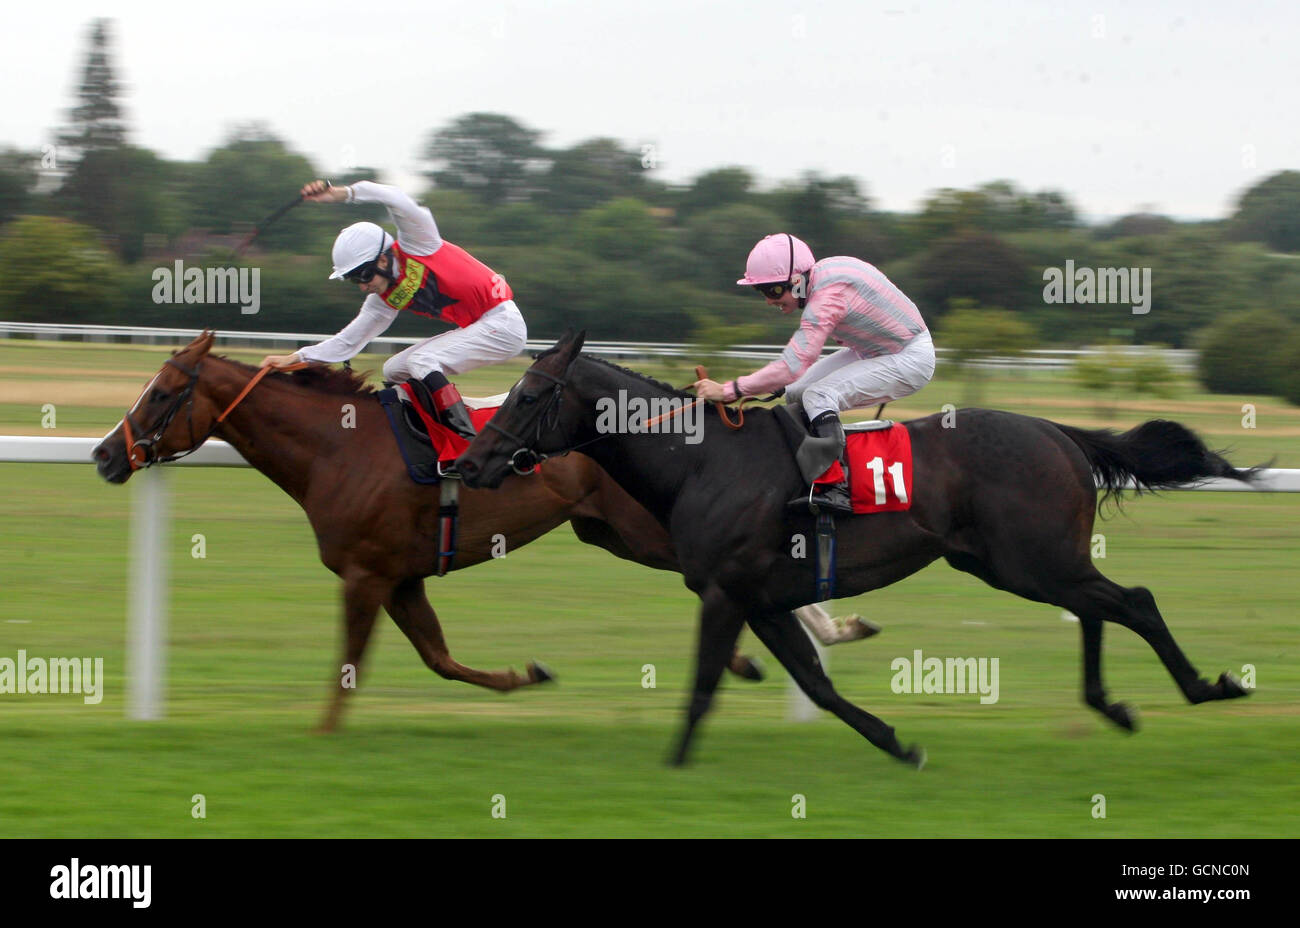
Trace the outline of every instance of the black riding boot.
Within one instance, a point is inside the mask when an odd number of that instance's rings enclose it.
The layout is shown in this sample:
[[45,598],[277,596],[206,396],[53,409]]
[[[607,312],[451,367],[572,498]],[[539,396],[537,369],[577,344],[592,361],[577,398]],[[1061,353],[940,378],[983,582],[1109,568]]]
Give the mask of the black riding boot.
[[841,466],[845,476],[840,482],[833,484],[814,484],[809,501],[810,507],[815,511],[826,510],[839,513],[852,513],[851,500],[847,482],[847,461],[843,460],[845,456],[845,434],[837,413],[831,410],[820,415],[810,423],[810,431],[816,438],[837,438],[840,449]]
[[457,388],[449,382],[441,372],[436,371],[423,378],[422,382],[432,397],[434,410],[440,423],[467,440],[473,440],[477,434],[468,411]]

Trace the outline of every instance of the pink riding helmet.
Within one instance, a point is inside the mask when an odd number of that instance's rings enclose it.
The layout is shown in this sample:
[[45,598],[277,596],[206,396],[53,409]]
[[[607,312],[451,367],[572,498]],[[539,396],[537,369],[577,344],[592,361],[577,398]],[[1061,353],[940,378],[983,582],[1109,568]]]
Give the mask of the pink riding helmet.
[[745,276],[737,281],[738,285],[751,286],[760,284],[779,283],[791,280],[795,274],[808,271],[816,262],[808,244],[788,233],[780,233],[767,236],[755,245],[748,257]]

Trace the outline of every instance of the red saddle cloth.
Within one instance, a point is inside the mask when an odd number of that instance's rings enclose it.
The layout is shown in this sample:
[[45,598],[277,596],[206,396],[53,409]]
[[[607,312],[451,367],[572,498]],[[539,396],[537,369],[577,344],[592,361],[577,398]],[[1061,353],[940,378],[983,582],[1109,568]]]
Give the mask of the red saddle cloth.
[[[895,423],[890,429],[847,433],[847,455],[849,466],[849,485],[853,512],[861,514],[910,509],[913,496],[913,472],[910,436],[904,424]],[[843,468],[837,460],[815,483],[835,483],[843,479]]]
[[[438,453],[438,461],[445,463],[453,462],[468,449],[469,443],[466,439],[449,429],[433,418],[418,400],[412,387],[406,381],[398,385],[406,394],[426,429],[432,445]],[[476,431],[481,431],[488,420],[490,420],[499,407],[481,408],[467,408]]]

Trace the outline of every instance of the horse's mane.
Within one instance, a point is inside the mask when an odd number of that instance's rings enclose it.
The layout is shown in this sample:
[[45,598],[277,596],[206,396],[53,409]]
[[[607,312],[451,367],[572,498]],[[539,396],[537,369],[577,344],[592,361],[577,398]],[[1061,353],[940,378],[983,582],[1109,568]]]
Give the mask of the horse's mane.
[[[375,387],[366,383],[365,375],[346,368],[336,368],[321,364],[313,364],[303,369],[287,373],[274,371],[266,375],[265,381],[289,383],[329,395],[369,395],[375,393]],[[259,368],[219,354],[220,359],[252,374],[257,372]]]
[[592,361],[640,380],[657,388],[668,392],[674,396],[685,399],[694,399],[694,395],[678,389],[670,384],[655,379],[643,373],[625,367],[603,358],[585,353],[581,355],[584,359]]

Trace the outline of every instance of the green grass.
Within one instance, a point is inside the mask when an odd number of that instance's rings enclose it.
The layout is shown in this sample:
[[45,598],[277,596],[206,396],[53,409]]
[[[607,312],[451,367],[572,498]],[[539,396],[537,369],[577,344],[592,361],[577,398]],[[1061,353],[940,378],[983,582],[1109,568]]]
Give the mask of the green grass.
[[[1106,535],[1104,571],[1119,583],[1150,586],[1177,639],[1206,676],[1254,664],[1259,690],[1246,700],[1188,707],[1147,645],[1117,625],[1106,627],[1105,673],[1113,697],[1137,705],[1144,730],[1129,737],[1079,702],[1079,629],[1054,610],[998,592],[941,564],[882,591],[835,604],[838,612],[859,611],[886,626],[881,637],[832,649],[830,669],[839,691],[929,749],[929,765],[920,774],[894,762],[830,716],[805,724],[787,723],[785,674],[749,635],[741,647],[764,658],[771,676],[760,685],[727,679],[685,771],[663,766],[681,717],[694,646],[695,600],[675,576],[621,562],[561,529],[499,561],[428,583],[455,657],[476,667],[498,668],[544,659],[560,682],[503,695],[445,681],[426,670],[402,635],[383,617],[341,733],[312,736],[340,655],[338,581],[319,564],[305,516],[268,480],[251,471],[172,469],[171,589],[166,720],[144,724],[124,719],[127,528],[134,488],[103,485],[88,466],[0,466],[0,656],[103,657],[107,695],[94,707],[74,695],[0,696],[0,836],[382,836],[502,835],[801,836],[1294,836],[1300,833],[1294,762],[1300,690],[1296,624],[1297,501],[1286,495],[1175,494],[1138,500],[1096,529]],[[982,707],[973,696],[893,694],[889,662],[920,647],[927,656],[998,657],[1001,701]],[[146,366],[131,395],[159,362],[160,350],[0,347],[0,381],[6,365],[79,366],[79,354]],[[1017,401],[1015,377],[989,386],[991,406],[1077,397],[1068,384],[1038,382]],[[472,374],[467,392],[494,392],[516,375],[498,369]],[[122,410],[86,405],[91,435],[105,432]],[[1300,467],[1294,439],[1259,446]],[[0,434],[17,425],[10,414],[0,385]],[[195,532],[206,536],[206,559],[189,556]],[[1108,818],[1093,819],[1091,796],[1106,796]],[[207,819],[190,817],[194,794],[206,796]],[[807,819],[789,814],[795,793],[807,798]],[[490,816],[495,794],[506,796],[506,819]],[[646,663],[656,665],[657,688],[641,687]],[[929,410],[954,386],[940,382]]]
[[[98,485],[89,468],[8,465],[1,486],[0,655],[103,656],[107,681],[103,703],[87,707],[78,696],[0,696],[0,835],[1284,835],[1297,833],[1293,751],[1300,682],[1295,653],[1293,566],[1299,546],[1293,513],[1269,497],[1186,495],[1139,501],[1108,524],[1105,570],[1121,583],[1150,585],[1181,643],[1206,674],[1254,663],[1261,689],[1245,701],[1186,707],[1150,650],[1128,631],[1108,627],[1105,670],[1113,695],[1139,705],[1145,730],[1132,737],[1112,729],[1078,701],[1078,630],[1055,610],[1016,599],[938,564],[893,587],[836,605],[861,611],[887,626],[879,638],[833,649],[831,668],[839,690],[928,747],[931,762],[920,775],[896,764],[831,717],[803,725],[785,722],[786,682],[778,666],[764,684],[728,681],[701,736],[694,766],[682,772],[662,766],[684,702],[693,644],[694,599],[674,577],[625,564],[560,530],[500,561],[429,583],[455,655],[474,666],[500,667],[543,658],[559,674],[559,684],[500,695],[435,678],[391,625],[382,623],[343,733],[327,738],[310,735],[338,659],[337,583],[317,562],[305,518],[269,482],[252,472],[174,471],[167,720],[152,724],[124,720],[126,521],[132,489]],[[890,661],[918,647],[929,656],[999,657],[1001,700],[981,707],[974,697],[892,694]],[[807,796],[809,819],[790,818],[791,796]],[[1093,820],[1089,798],[1105,794],[1109,818]],[[208,819],[190,818],[190,798],[205,795]],[[491,818],[491,796],[506,796],[508,819]],[[206,536],[207,558],[189,557],[194,532]],[[640,686],[646,663],[656,665],[656,689]]]

